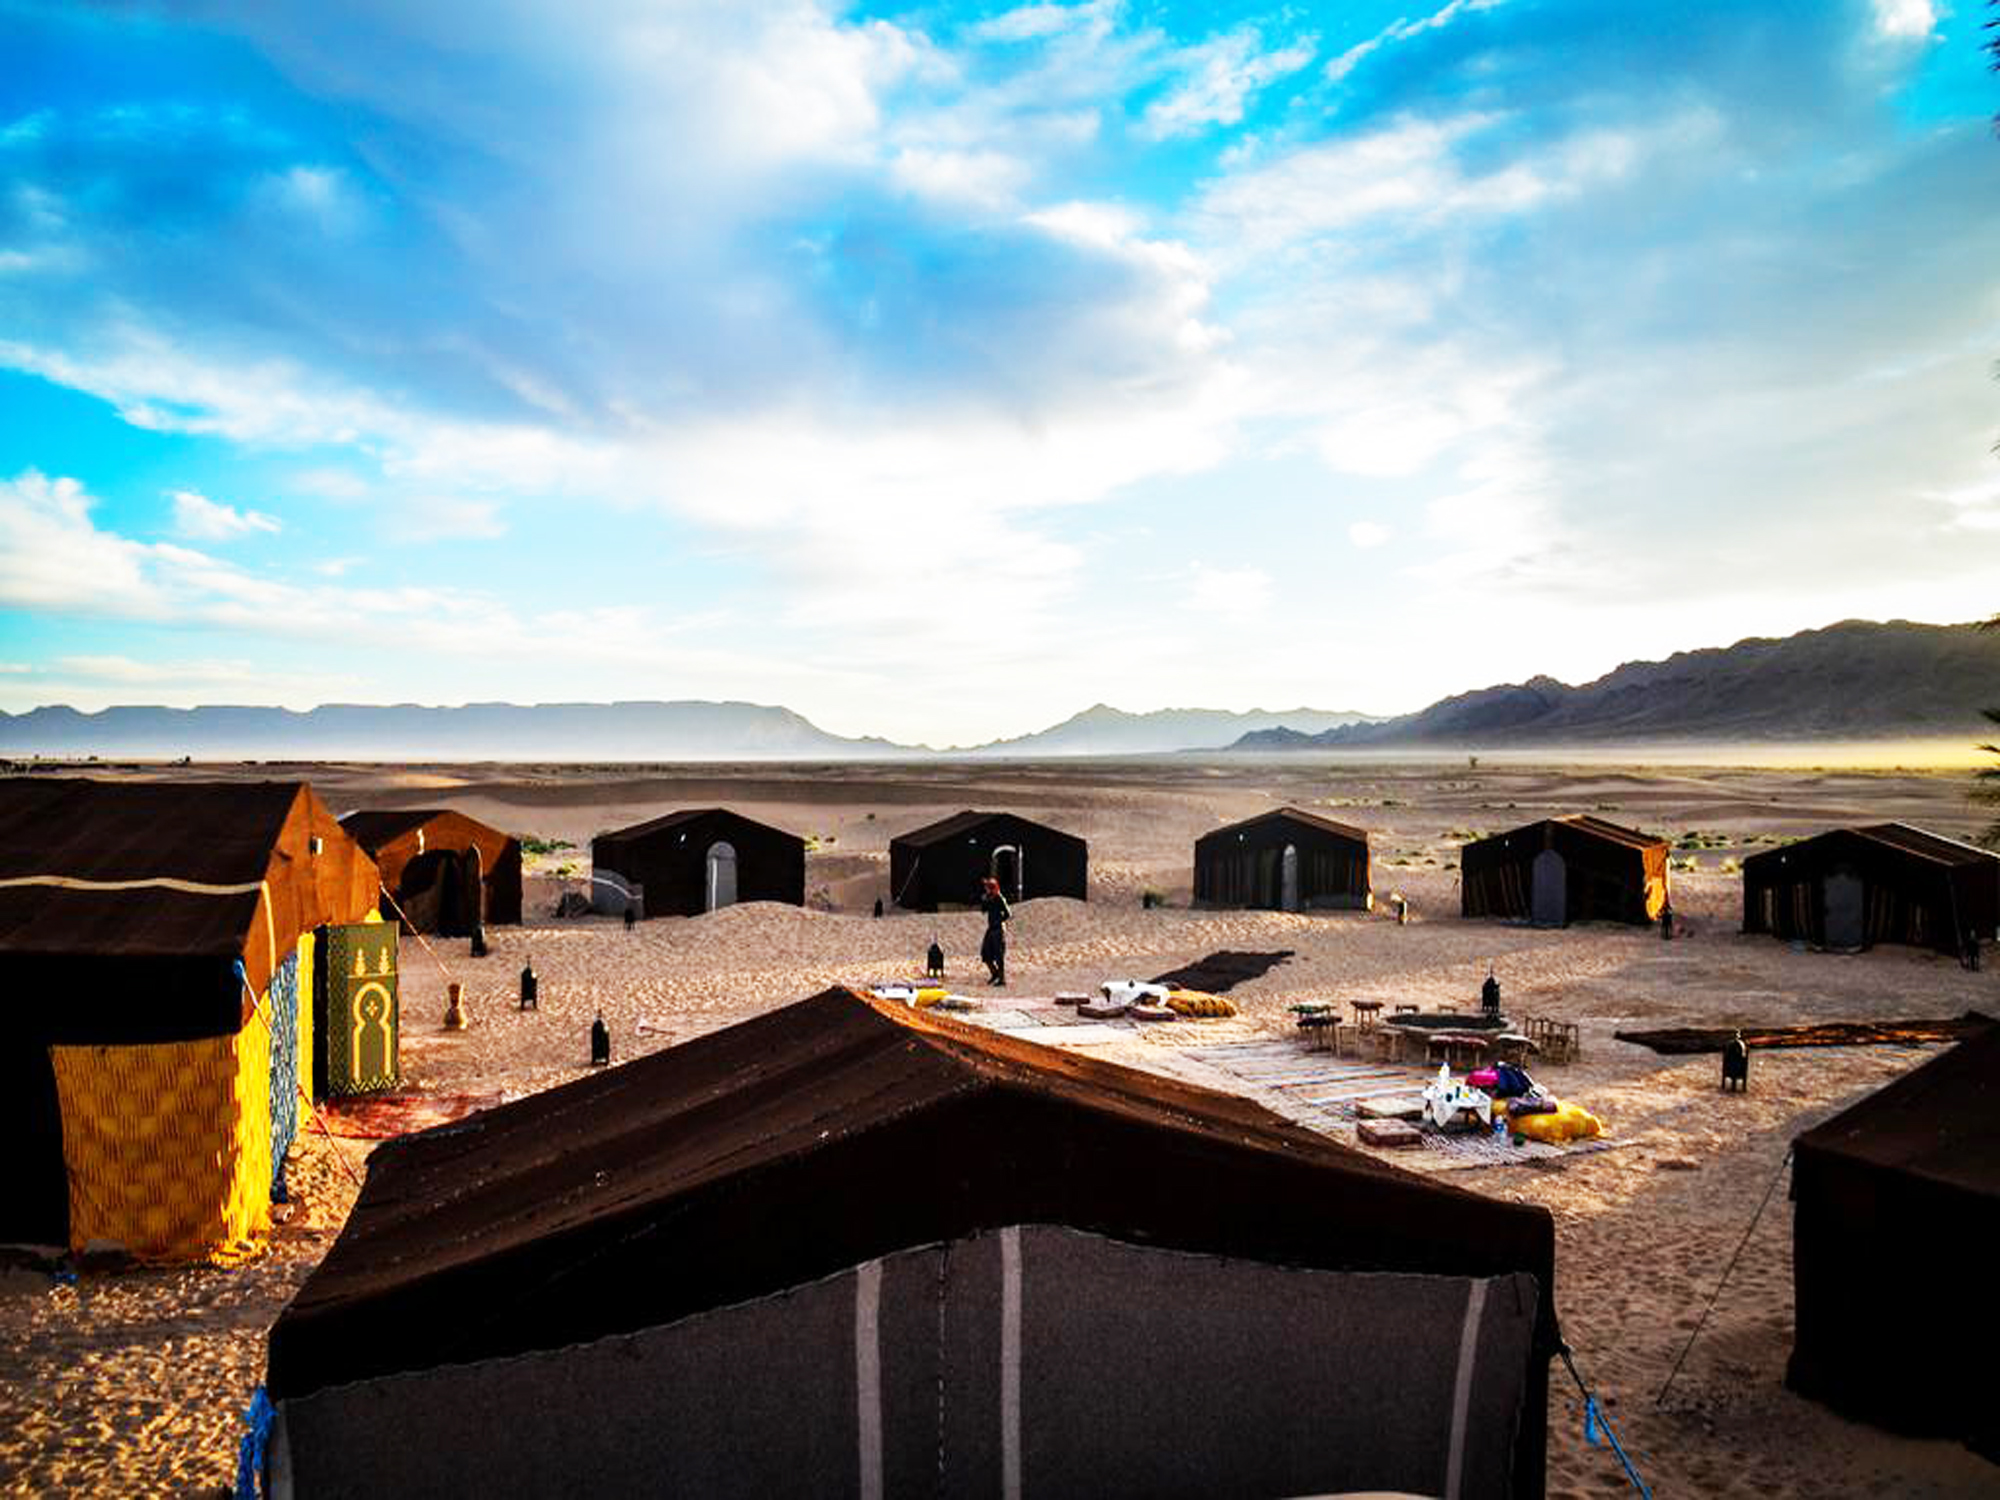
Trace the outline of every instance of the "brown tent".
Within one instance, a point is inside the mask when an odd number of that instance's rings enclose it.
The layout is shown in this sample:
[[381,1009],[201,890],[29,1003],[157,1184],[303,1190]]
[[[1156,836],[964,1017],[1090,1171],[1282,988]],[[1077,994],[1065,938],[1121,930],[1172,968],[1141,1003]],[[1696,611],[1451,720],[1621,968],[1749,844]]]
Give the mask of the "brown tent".
[[1369,833],[1288,805],[1215,830],[1195,841],[1193,893],[1196,903],[1217,907],[1239,907],[1293,911],[1316,908],[1365,909],[1372,905]]
[[[70,1211],[80,1192],[93,1208],[90,1224],[138,1250],[186,1252],[208,1224],[241,1225],[268,1206],[270,1154],[292,1122],[301,1028],[311,1022],[300,948],[322,924],[358,922],[373,913],[379,891],[375,866],[304,783],[123,783],[37,778],[0,780],[0,984],[17,1018],[0,1050],[0,1126],[17,1166],[0,1201],[0,1239],[62,1243],[82,1225]],[[125,1220],[186,1203],[205,1198],[204,1211],[149,1229]],[[106,1169],[99,1146],[136,1167],[94,1183],[79,1176]],[[255,1184],[250,1160],[261,1149],[266,1181]],[[238,1108],[268,1094],[260,1131],[256,1111]]]
[[1465,844],[1460,855],[1462,917],[1531,921],[1540,926],[1563,926],[1576,920],[1644,924],[1658,917],[1668,900],[1669,841],[1589,815],[1576,814],[1539,821]]
[[1845,952],[1883,942],[1904,943],[1950,953],[1962,952],[1968,933],[1982,942],[1993,940],[2000,917],[2000,856],[1908,825],[1891,823],[1833,830],[1795,844],[1753,855],[1743,862],[1743,929]]
[[894,837],[890,842],[891,890],[894,903],[908,910],[935,911],[941,905],[976,904],[983,878],[996,878],[1009,901],[1053,896],[1087,900],[1088,846],[1081,838],[1012,813],[966,810]]
[[597,910],[617,914],[633,907],[639,916],[696,915],[744,901],[770,901],[801,906],[805,896],[804,839],[723,808],[679,811],[597,837],[592,842],[592,904]]
[[[1248,1101],[837,990],[430,1133],[383,1144],[342,1235],[271,1329],[267,1383],[280,1411],[271,1464],[305,1493],[662,1492],[758,1496],[985,1492],[1123,1495],[1290,1494],[1373,1488],[1471,1496],[1542,1493],[1549,1360],[1557,1341],[1549,1213],[1416,1177],[1293,1125]],[[1171,1437],[1138,1413],[1170,1411]]]
[[2000,1423],[1989,1385],[1993,1349],[2000,1348],[2000,1304],[1982,1291],[2000,1232],[2000,1025],[1953,1047],[1795,1139],[1793,1167],[1795,1338],[1786,1384],[1848,1417],[1912,1435],[1958,1438],[1990,1457],[2000,1458]]
[[[418,930],[450,936],[467,936],[475,919],[490,924],[519,924],[522,910],[522,853],[518,839],[451,809],[363,810],[346,813],[339,822],[378,863],[385,895],[383,917],[394,920],[400,912]],[[478,880],[477,910],[472,899],[471,881]]]

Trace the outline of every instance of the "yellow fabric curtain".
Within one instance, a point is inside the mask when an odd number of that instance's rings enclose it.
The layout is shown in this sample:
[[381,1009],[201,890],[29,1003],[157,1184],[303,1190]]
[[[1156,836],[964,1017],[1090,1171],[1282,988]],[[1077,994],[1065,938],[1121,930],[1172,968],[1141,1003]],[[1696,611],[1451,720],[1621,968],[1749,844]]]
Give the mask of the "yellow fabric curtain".
[[270,1033],[255,1017],[234,1035],[179,1043],[115,1046],[56,1046],[51,1049],[60,1102],[72,1248],[109,1240],[148,1260],[229,1262],[257,1252],[270,1229],[271,1140],[269,1103]]

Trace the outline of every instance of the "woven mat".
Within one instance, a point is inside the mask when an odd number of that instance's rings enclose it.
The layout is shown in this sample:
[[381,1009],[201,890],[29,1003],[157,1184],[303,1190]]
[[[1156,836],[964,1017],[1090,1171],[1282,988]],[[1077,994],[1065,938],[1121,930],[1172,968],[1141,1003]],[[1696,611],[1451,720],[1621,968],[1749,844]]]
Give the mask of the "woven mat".
[[386,1139],[460,1120],[476,1112],[505,1102],[503,1093],[476,1094],[391,1093],[331,1100],[321,1105],[318,1112],[333,1136],[354,1139]]

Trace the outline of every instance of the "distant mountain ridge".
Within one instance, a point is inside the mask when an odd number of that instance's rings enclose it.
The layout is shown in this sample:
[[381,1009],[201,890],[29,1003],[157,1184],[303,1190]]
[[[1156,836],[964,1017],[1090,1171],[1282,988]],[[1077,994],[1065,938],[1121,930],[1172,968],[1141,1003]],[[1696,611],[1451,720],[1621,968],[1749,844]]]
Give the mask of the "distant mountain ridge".
[[640,761],[723,759],[893,758],[917,753],[883,739],[833,736],[787,708],[736,702],[633,702],[523,705],[484,703],[452,707],[332,704],[304,711],[272,707],[207,706],[188,709],[121,705],[90,714],[59,706],[0,716],[0,754],[276,759]]
[[1912,739],[1989,732],[1979,710],[2000,704],[2000,632],[1982,632],[1977,626],[1848,621],[1782,638],[1748,638],[1731,646],[1678,653],[1660,662],[1629,662],[1593,682],[1573,687],[1546,676],[1449,696],[1415,713],[1303,735],[1276,728],[1243,735],[1231,749],[1265,751],[1392,746],[1491,746],[1707,741],[1712,742]]
[[1243,734],[1278,728],[1309,735],[1352,724],[1370,722],[1370,716],[1355,712],[1300,708],[1284,711],[1171,708],[1135,714],[1099,703],[1046,730],[976,746],[968,753],[997,756],[1081,756],[1163,753],[1224,748]]

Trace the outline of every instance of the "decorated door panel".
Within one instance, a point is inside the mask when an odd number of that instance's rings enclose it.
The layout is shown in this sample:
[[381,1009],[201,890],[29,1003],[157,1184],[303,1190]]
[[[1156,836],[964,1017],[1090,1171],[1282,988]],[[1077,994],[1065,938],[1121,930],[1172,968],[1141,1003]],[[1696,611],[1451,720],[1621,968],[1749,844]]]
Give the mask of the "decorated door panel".
[[314,1082],[316,1095],[361,1095],[399,1085],[398,925],[386,922],[327,926],[317,947],[320,984],[315,987]]

